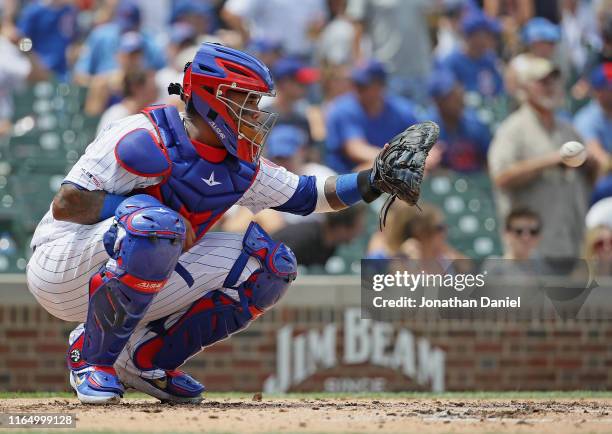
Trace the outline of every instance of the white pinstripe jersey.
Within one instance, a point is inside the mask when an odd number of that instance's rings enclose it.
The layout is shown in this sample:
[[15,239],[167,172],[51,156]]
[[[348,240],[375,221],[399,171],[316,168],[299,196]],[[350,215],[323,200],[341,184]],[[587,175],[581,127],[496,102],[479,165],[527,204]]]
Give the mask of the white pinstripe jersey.
[[[131,130],[142,128],[154,132],[154,125],[143,114],[136,114],[109,124],[87,148],[85,152],[69,172],[64,181],[75,184],[88,190],[102,190],[112,194],[126,195],[134,190],[158,184],[163,178],[147,178],[130,173],[119,165],[114,154],[116,143]],[[260,162],[260,169],[252,185],[238,201],[236,205],[241,205],[256,213],[264,209],[282,205],[290,199],[296,190],[300,178],[284,168],[275,165],[262,158]],[[54,220],[50,208],[37,227],[31,243],[32,247],[41,245],[82,229],[84,225]]]

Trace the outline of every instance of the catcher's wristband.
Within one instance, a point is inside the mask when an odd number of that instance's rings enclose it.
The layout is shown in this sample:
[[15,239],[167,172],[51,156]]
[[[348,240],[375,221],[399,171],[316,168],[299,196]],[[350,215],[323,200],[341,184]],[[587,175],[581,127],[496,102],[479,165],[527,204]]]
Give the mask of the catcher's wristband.
[[373,185],[372,173],[372,169],[368,169],[358,173],[357,180],[359,191],[364,202],[369,203],[377,199],[383,193]]
[[323,194],[330,210],[341,210],[353,205],[363,200],[368,203],[376,199],[381,194],[372,184],[370,180],[371,176],[370,174],[371,170],[361,172],[329,177],[324,181]]

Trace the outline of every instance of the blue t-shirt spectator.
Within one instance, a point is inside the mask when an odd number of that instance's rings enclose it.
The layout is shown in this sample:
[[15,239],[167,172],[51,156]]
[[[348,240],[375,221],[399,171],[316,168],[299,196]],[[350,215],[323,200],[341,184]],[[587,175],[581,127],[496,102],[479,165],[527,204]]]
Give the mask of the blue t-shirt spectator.
[[591,197],[590,206],[592,206],[596,203],[601,200],[612,196],[612,175],[608,174],[597,181],[593,189]]
[[432,114],[432,118],[440,127],[439,143],[443,148],[441,166],[450,169],[461,172],[469,172],[478,171],[486,169],[488,147],[491,141],[491,135],[487,126],[479,120],[476,114],[471,110],[465,109],[456,129],[452,131],[447,128],[440,116],[436,113]]
[[374,117],[369,117],[364,110],[354,92],[339,97],[334,101],[330,103],[326,117],[327,136],[326,151],[326,165],[339,173],[349,173],[356,165],[344,155],[343,148],[346,142],[351,139],[363,139],[372,145],[381,147],[396,135],[411,125],[417,122],[412,104],[406,99],[390,95],[385,95],[384,107],[380,114]]
[[501,29],[499,22],[481,11],[472,11],[462,18],[461,26],[465,41],[465,47],[456,50],[438,62],[441,69],[450,70],[467,92],[475,92],[486,98],[499,95],[504,92],[503,78],[499,66],[499,61],[493,49],[494,42]]
[[[106,73],[117,69],[116,54],[119,46],[122,33],[119,23],[112,22],[94,29],[89,36],[86,41],[80,56],[75,66],[75,72],[84,75],[96,75]],[[163,51],[153,42],[154,38],[148,34],[143,34],[144,44],[144,59],[146,68],[158,70],[164,67],[165,61]]]
[[504,87],[502,75],[498,67],[498,60],[494,53],[488,53],[478,59],[474,59],[468,56],[462,51],[455,51],[445,58],[441,60],[439,66],[445,69],[451,70],[467,92],[475,92],[485,97],[490,97],[499,95],[504,92]]
[[598,142],[601,147],[609,153],[612,153],[612,117],[610,103],[612,96],[612,62],[607,62],[597,66],[591,73],[590,78],[590,82],[594,95],[594,99],[577,113],[575,117],[574,122],[576,128],[586,142]]
[[607,152],[612,153],[612,118],[608,117],[598,102],[594,100],[577,112],[574,119],[574,126],[586,142],[597,140]]
[[484,170],[486,166],[488,149],[491,139],[489,128],[476,115],[474,111],[465,108],[463,87],[451,71],[438,69],[431,75],[428,85],[428,92],[435,105],[429,117],[440,125],[440,133],[439,142],[442,151],[441,166],[457,171],[466,172]]
[[50,5],[40,1],[30,3],[24,8],[18,20],[18,27],[21,33],[31,39],[33,44],[33,49],[38,55],[44,65],[61,79],[66,79],[67,69],[66,52],[76,35],[76,23],[77,9],[70,5]]

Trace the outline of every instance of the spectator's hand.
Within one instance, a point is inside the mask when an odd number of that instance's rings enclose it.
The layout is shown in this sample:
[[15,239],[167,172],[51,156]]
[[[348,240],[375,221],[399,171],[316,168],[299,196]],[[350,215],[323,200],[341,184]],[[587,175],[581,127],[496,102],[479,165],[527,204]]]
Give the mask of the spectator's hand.
[[567,167],[562,161],[561,153],[558,151],[554,151],[545,157],[547,160],[549,166],[553,166],[560,165],[563,167]]
[[439,167],[441,163],[444,150],[444,145],[439,142],[432,147],[429,153],[425,163],[425,172],[428,173],[435,170]]
[[581,100],[588,97],[590,89],[589,83],[583,79],[578,80],[571,89],[571,96],[576,100]]
[[240,32],[233,30],[224,29],[220,29],[216,34],[220,39],[222,44],[231,47],[239,49],[246,44],[245,40],[243,36]]
[[593,167],[599,167],[600,164],[598,159],[596,157],[592,152],[587,152],[587,156],[585,161],[582,166]]
[[1,27],[0,34],[10,40],[13,44],[17,45],[21,35],[17,27],[11,22],[3,21]]
[[594,184],[599,176],[604,172],[601,162],[591,151],[587,152],[587,157],[585,161],[578,169],[582,169],[591,183]]
[[0,138],[4,137],[2,136],[7,136],[11,133],[12,129],[12,125],[10,121],[3,119],[4,120],[0,120]]
[[422,258],[421,249],[422,251],[421,243],[417,239],[413,238],[409,238],[403,242],[399,250],[410,259],[418,260]]

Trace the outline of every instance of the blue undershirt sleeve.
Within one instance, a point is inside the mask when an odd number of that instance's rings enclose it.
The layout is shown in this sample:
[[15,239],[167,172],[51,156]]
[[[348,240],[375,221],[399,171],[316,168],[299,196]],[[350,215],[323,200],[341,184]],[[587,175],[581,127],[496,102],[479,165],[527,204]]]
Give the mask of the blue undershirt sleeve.
[[313,176],[307,176],[303,175],[299,177],[299,181],[296,189],[294,193],[288,201],[281,205],[271,208],[275,210],[304,216],[312,213],[316,207],[317,201],[317,195],[316,178]]

